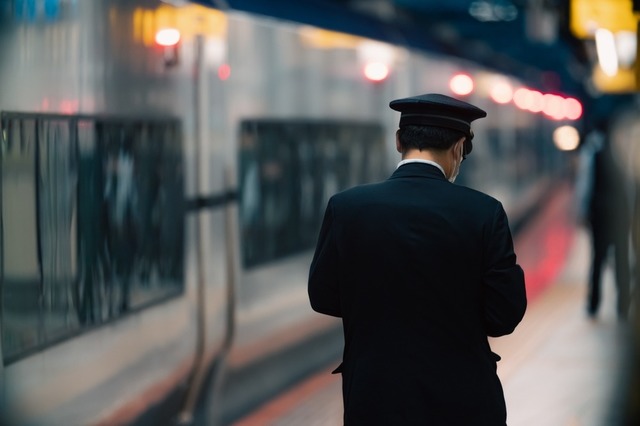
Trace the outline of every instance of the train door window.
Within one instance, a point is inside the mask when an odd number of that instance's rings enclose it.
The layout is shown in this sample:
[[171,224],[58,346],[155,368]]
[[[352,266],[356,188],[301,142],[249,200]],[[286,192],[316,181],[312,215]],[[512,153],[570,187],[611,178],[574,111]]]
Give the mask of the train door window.
[[183,180],[180,129],[176,120],[126,120],[89,117],[3,113],[0,120],[2,133],[1,180],[1,258],[2,344],[5,364],[86,329],[180,293],[183,288]]
[[37,231],[36,150],[36,120],[7,119],[2,122],[2,160],[1,164],[2,246],[2,279],[1,283],[2,295],[2,346],[5,359],[39,342],[38,312],[41,289]]
[[291,120],[247,120],[241,124],[239,161],[240,205],[243,263],[244,267],[249,268],[312,248],[315,243],[324,208],[329,197],[339,191],[360,183],[381,179],[384,161],[384,133],[382,127],[374,124],[333,121]]
[[88,323],[105,320],[173,294],[182,289],[183,254],[183,177],[180,140],[176,123],[106,120],[95,122],[93,149],[87,149],[91,144],[87,143],[80,156],[82,178],[79,187],[81,210],[79,216],[79,247],[82,258],[81,264],[79,314],[82,321]]
[[77,174],[75,148],[75,139],[71,134],[71,124],[68,119],[38,120],[36,160],[37,220],[40,278],[40,293],[39,310],[43,323],[41,339],[55,340],[71,330],[78,329],[78,324],[70,314],[73,310],[73,302],[71,296],[72,287],[77,271],[76,266],[75,233]]

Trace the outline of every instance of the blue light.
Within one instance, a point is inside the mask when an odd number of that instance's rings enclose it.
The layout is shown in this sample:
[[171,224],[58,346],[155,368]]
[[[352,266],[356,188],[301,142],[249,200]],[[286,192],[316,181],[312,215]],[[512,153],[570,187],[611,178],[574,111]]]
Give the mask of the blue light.
[[60,6],[61,0],[13,0],[13,12],[15,20],[21,22],[34,22],[40,19],[44,19],[48,21],[54,21],[59,19],[60,15]]
[[44,9],[45,17],[49,20],[55,20],[57,19],[59,15],[60,5],[60,0],[45,0]]
[[36,16],[36,0],[14,0],[14,15],[16,20],[23,21],[34,21]]

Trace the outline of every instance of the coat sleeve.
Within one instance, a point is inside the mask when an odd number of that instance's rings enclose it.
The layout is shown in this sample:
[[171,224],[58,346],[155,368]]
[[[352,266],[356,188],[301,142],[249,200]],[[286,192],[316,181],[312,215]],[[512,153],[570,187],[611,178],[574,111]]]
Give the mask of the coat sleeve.
[[523,318],[527,306],[524,273],[522,269],[516,262],[516,256],[514,251],[512,238],[506,214],[501,204],[498,205],[494,213],[493,223],[486,253],[485,273],[483,278],[484,296],[484,315],[488,335],[494,337],[510,334]]
[[334,218],[332,204],[330,199],[326,209],[315,252],[310,268],[308,284],[308,292],[311,306],[315,311],[332,316],[341,317],[339,286],[338,282],[339,272],[339,259],[335,236]]

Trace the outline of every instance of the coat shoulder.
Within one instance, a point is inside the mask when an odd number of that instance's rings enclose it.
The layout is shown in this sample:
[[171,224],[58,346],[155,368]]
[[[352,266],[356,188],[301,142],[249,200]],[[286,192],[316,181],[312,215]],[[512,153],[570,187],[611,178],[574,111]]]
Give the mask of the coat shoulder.
[[462,194],[470,200],[474,202],[481,203],[485,205],[492,206],[501,205],[502,203],[496,198],[490,195],[475,189],[463,186],[455,186]]

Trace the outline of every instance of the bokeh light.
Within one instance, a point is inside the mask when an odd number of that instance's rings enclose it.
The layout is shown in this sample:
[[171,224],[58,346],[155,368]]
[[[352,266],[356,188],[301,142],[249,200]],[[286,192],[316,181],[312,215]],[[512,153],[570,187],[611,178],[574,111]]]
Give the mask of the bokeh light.
[[474,89],[474,84],[473,80],[469,75],[465,74],[456,74],[451,78],[450,83],[450,88],[454,94],[461,95],[467,95],[471,93]]
[[365,65],[364,72],[365,77],[371,81],[378,82],[382,81],[387,78],[390,72],[388,67],[385,63],[379,62],[370,62]]
[[569,125],[565,125],[557,128],[553,134],[553,140],[555,145],[559,150],[566,151],[570,151],[574,150],[578,147],[580,142],[580,138],[578,130],[574,127]]
[[156,34],[155,39],[157,44],[161,46],[168,47],[175,46],[179,42],[181,37],[180,33],[177,29],[171,28],[160,29]]

